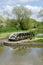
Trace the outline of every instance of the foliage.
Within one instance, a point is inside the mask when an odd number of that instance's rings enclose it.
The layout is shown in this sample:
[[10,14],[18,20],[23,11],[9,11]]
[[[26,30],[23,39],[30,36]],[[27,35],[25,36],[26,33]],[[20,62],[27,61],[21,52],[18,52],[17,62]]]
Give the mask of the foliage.
[[39,11],[38,16],[38,17],[42,19],[43,22],[43,8]]
[[[35,29],[36,28],[41,29],[42,28],[43,30],[43,22],[38,22],[33,19],[31,19],[29,17],[25,18],[20,24],[17,20],[13,19],[7,19],[5,20],[7,21],[3,22],[3,25],[5,24],[5,26],[3,26],[0,27],[0,32],[8,32],[9,31],[10,32],[18,30],[24,30]],[[21,25],[21,26],[20,27],[20,25]]]
[[21,24],[21,29],[23,30],[27,30],[31,28],[30,18],[29,17],[25,18],[20,24]]
[[25,7],[21,6],[16,6],[15,8],[14,6],[13,13],[15,17],[16,15],[16,18],[21,28],[22,29],[21,25],[22,26],[24,26],[20,24],[22,24],[24,19],[30,16],[32,13],[30,10]]
[[20,6],[16,6],[16,8],[15,6],[13,10],[14,16],[16,16],[17,19],[22,20],[27,17],[31,15],[31,11],[26,8],[27,7]]
[[[3,16],[0,16],[0,32],[7,32],[18,31],[19,29],[19,31],[22,30],[37,29],[35,28],[42,29],[43,29],[43,22],[40,22],[30,18],[30,16],[32,13],[30,10],[22,6],[16,6],[15,8],[14,6],[13,13],[15,17],[16,18],[11,19],[7,18],[6,20]],[[39,31],[39,30],[38,29],[38,31]],[[42,30],[42,32],[43,32],[43,31]]]

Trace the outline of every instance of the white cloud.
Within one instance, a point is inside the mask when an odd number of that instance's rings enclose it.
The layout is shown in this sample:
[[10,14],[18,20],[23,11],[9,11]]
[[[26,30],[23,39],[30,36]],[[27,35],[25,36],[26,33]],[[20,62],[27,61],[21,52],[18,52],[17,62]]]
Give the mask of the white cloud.
[[41,8],[42,10],[42,7],[34,6],[27,5],[24,7],[28,7],[26,8],[31,9],[31,11],[35,13],[35,12],[39,12],[40,10]]
[[[30,9],[33,13],[31,17],[31,18],[39,20],[37,18],[37,16],[38,12],[43,8],[41,7],[35,6],[25,5],[26,8]],[[12,14],[12,10],[14,6],[7,5],[2,9],[0,9],[0,14],[5,16],[6,18],[7,16],[7,14],[3,14],[3,13],[8,12],[8,13],[10,16],[10,17],[14,16]],[[18,3],[16,6],[20,6]]]
[[9,17],[7,16],[12,17],[13,16],[12,13],[13,6],[7,5],[2,9],[0,9],[0,15],[4,16],[5,17]]
[[5,6],[4,10],[6,11],[10,11],[11,12],[13,8],[14,7],[8,5],[6,6]]
[[0,10],[0,15],[4,14],[3,13],[3,10],[1,8]]
[[25,7],[31,10],[33,14],[31,17],[32,18],[37,20],[41,20],[38,18],[37,17],[38,13],[42,8],[43,7],[34,6],[26,5]]

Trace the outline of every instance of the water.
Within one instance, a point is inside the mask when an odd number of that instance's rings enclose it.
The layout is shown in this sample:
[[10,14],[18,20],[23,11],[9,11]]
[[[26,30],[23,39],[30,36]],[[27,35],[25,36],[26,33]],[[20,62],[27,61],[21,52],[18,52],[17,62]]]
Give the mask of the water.
[[39,34],[35,35],[37,36],[43,36],[43,34],[41,33]]
[[34,48],[22,47],[24,46],[20,47],[16,47],[15,50],[13,46],[13,48],[11,47],[4,46],[0,46],[0,65],[43,65],[43,48]]

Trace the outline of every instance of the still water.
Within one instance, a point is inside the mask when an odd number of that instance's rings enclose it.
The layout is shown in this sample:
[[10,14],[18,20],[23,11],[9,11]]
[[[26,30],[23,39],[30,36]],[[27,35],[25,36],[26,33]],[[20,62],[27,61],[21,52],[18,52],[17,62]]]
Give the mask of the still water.
[[34,48],[22,47],[24,46],[15,48],[13,47],[14,48],[10,47],[4,46],[0,46],[0,65],[43,65],[43,48]]

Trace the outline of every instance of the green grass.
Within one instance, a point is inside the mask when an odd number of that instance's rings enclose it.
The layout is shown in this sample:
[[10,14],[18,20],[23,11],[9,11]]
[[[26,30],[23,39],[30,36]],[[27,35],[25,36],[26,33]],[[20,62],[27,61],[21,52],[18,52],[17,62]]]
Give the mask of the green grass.
[[[17,30],[13,28],[6,28],[8,29],[6,29],[1,30],[0,28],[0,39],[5,39],[9,37],[9,35],[15,32],[27,31],[27,30]],[[28,32],[29,31],[31,30],[28,30]]]
[[8,36],[12,33],[5,32],[7,33],[0,33],[0,39],[4,39],[9,37]]
[[40,40],[35,40],[32,42],[43,42],[43,39],[38,39]]
[[8,32],[4,32],[0,33],[0,39],[5,39],[9,37],[12,33],[16,32],[20,32],[20,30],[18,31]]
[[9,32],[20,31],[20,28],[19,30],[14,28],[15,27],[6,27],[8,28],[4,28],[0,29],[0,33]]

